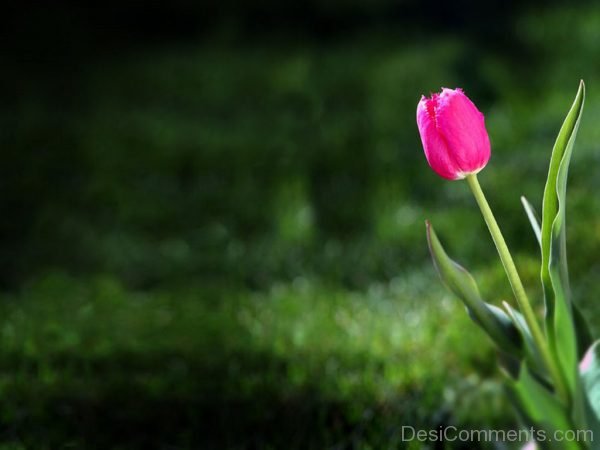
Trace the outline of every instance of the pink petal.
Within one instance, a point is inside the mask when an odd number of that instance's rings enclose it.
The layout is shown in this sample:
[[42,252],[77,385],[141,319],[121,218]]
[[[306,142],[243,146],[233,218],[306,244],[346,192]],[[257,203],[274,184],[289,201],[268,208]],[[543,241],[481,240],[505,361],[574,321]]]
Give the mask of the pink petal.
[[436,113],[436,123],[438,131],[445,141],[458,169],[464,173],[475,173],[485,166],[490,157],[490,144],[483,115],[463,92],[460,88],[455,90],[443,88],[437,102]]
[[438,99],[438,95],[434,94],[430,100],[422,96],[417,108],[417,123],[426,157],[429,164],[434,171],[442,177],[451,180],[462,178],[459,174],[461,170],[457,165],[450,153],[447,144],[439,132],[436,125],[436,111]]

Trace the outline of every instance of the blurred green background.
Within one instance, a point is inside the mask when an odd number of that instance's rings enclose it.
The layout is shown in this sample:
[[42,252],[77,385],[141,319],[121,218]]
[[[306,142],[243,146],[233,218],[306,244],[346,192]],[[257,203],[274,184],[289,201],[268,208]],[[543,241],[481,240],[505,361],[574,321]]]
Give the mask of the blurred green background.
[[23,3],[3,10],[0,84],[0,448],[265,449],[503,448],[499,444],[402,442],[402,427],[515,427],[489,340],[469,321],[460,303],[441,287],[427,254],[423,220],[430,218],[451,255],[474,273],[487,300],[495,303],[512,297],[488,235],[465,183],[444,181],[428,169],[414,121],[419,97],[444,87],[462,87],[485,114],[494,154],[480,178],[533,297],[540,306],[537,245],[519,203],[524,193],[539,209],[552,144],[582,77],[588,85],[588,98],[571,168],[568,214],[571,277],[575,297],[598,332],[600,281],[600,147],[600,8],[596,2],[521,2],[319,1],[292,3],[271,1],[110,3],[88,8],[75,2]]

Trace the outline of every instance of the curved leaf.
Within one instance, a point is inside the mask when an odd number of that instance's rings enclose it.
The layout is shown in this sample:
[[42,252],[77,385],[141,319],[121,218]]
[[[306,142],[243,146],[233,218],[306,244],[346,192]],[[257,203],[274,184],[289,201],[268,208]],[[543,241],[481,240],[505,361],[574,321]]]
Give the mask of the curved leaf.
[[569,164],[583,108],[585,95],[585,87],[582,81],[573,104],[561,128],[553,149],[548,176],[544,192],[541,232],[542,262],[541,274],[546,308],[546,328],[552,349],[560,363],[571,392],[575,392],[577,381],[577,340],[573,323],[569,287],[566,250],[565,211],[566,189]]
[[[580,309],[576,303],[572,302],[571,305],[577,340],[577,354],[578,358],[582,358],[586,351],[591,345],[593,341],[591,331],[587,322]],[[534,208],[528,200],[522,195],[521,201],[541,249],[541,228],[539,224],[539,218]],[[505,309],[510,308],[510,305],[505,305]]]
[[541,237],[541,228],[539,224],[539,219],[535,210],[528,200],[523,196],[521,196],[521,201],[531,225],[539,245],[541,246],[542,242]]
[[522,340],[518,330],[507,315],[501,309],[486,303],[482,300],[476,283],[472,276],[461,266],[448,257],[430,223],[426,222],[428,244],[434,264],[444,284],[463,301],[471,318],[488,334],[500,349],[514,356],[520,356],[522,349]]

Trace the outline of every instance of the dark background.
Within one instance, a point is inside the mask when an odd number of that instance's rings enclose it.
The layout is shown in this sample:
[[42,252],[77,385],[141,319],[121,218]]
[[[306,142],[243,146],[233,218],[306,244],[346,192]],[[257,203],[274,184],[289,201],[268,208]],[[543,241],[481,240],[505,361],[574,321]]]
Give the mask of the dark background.
[[552,144],[582,77],[588,85],[588,98],[571,172],[569,214],[570,264],[576,298],[594,325],[600,243],[598,155],[600,104],[600,10],[594,2],[521,2],[321,1],[289,3],[266,0],[257,2],[108,2],[88,7],[76,2],[24,2],[3,8],[0,23],[0,310],[0,440],[10,448],[403,448],[401,426],[514,426],[511,411],[504,401],[491,345],[470,323],[458,301],[442,289],[428,259],[423,222],[431,218],[451,254],[474,272],[489,302],[511,297],[482,221],[464,183],[443,181],[427,167],[416,130],[415,109],[420,96],[447,87],[462,87],[485,114],[494,156],[480,178],[532,294],[539,297],[537,247],[518,200],[523,193],[539,208]]

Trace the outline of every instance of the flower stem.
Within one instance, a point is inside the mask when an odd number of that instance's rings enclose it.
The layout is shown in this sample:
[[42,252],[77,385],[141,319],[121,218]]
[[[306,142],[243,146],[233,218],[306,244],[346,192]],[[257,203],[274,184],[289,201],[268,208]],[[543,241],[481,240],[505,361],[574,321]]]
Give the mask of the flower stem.
[[494,242],[512,288],[513,292],[534,340],[541,354],[545,364],[554,382],[555,387],[560,397],[567,401],[569,400],[568,392],[561,372],[557,365],[556,360],[552,357],[548,343],[536,318],[509,250],[491,209],[487,201],[477,178],[476,174],[469,174],[466,179],[477,202]]

